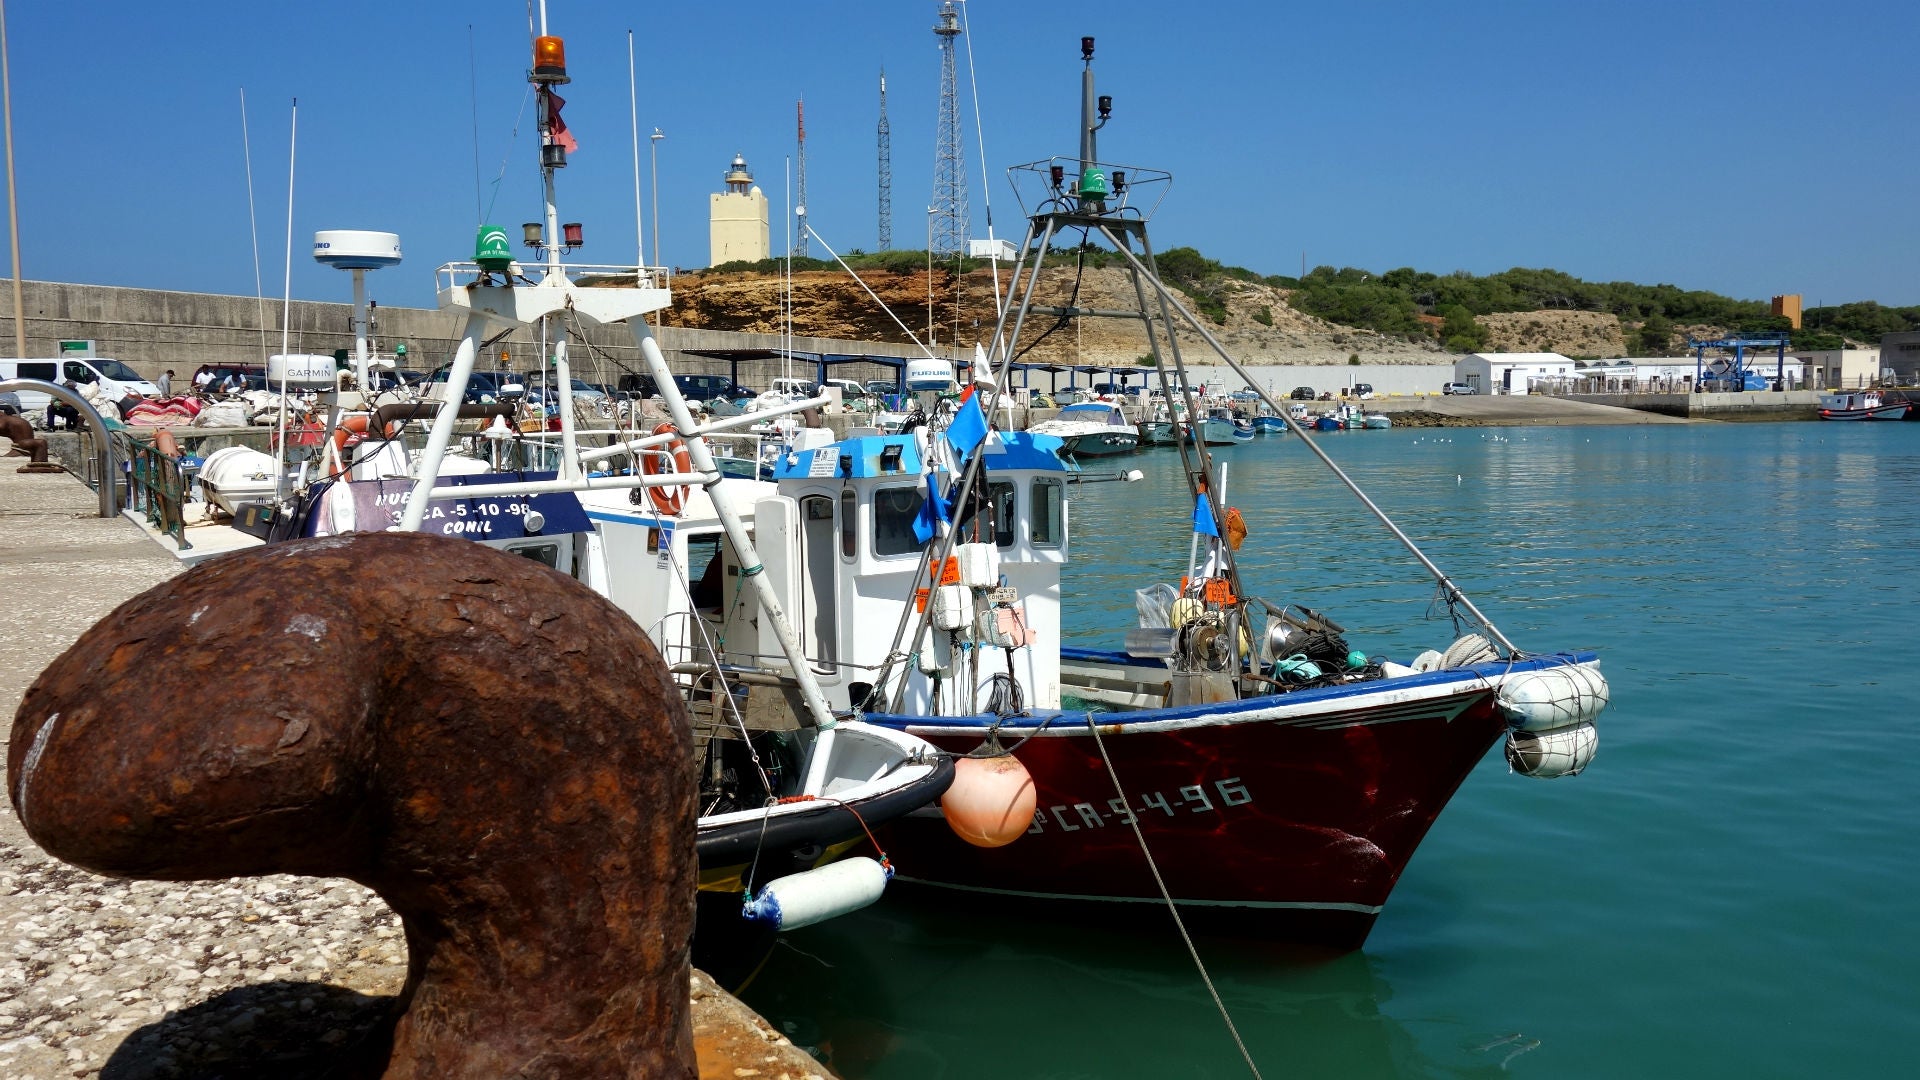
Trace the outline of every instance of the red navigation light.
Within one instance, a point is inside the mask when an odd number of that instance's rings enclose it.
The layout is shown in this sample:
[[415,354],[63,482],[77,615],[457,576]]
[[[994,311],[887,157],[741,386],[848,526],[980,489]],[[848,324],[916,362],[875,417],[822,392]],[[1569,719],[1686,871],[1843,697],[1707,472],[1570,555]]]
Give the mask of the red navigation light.
[[579,221],[562,225],[565,246],[570,249],[581,247],[583,243],[583,226]]
[[546,83],[566,83],[570,81],[566,71],[565,52],[563,40],[556,36],[538,36],[534,41],[533,74],[534,81]]

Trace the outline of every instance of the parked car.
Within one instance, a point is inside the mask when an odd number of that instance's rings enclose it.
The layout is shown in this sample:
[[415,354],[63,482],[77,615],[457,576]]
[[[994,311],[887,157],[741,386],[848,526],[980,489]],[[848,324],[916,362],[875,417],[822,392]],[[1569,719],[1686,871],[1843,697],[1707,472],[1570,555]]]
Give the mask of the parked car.
[[822,393],[829,388],[840,388],[843,402],[850,402],[867,396],[867,389],[860,383],[854,380],[830,378],[820,385],[815,393]]
[[[497,401],[520,394],[524,389],[520,376],[505,372],[476,370],[471,372],[466,389],[465,400],[469,402]],[[444,400],[445,386],[449,379],[450,364],[437,369],[428,376],[424,383],[424,394],[430,398]]]
[[865,392],[871,395],[890,396],[901,392],[899,379],[885,379],[869,380],[864,385]]
[[756,396],[755,392],[736,383],[729,377],[722,375],[706,375],[676,374],[673,378],[683,397],[689,400],[709,401],[719,399],[732,401]]
[[1289,396],[1291,400],[1305,400],[1310,401],[1317,399],[1317,393],[1313,387],[1309,386],[1297,386],[1291,392]]
[[1462,382],[1450,382],[1443,385],[1443,395],[1473,395],[1478,393],[1478,388],[1471,384]]
[[1375,394],[1374,389],[1370,383],[1358,382],[1348,388],[1347,395],[1360,400],[1365,400],[1373,398]]

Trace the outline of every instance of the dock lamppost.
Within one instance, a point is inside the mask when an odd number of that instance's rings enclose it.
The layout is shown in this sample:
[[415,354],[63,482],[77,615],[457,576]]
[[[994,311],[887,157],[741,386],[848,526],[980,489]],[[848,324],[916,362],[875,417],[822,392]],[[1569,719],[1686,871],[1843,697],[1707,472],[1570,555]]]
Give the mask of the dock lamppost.
[[652,209],[654,244],[654,264],[660,266],[660,237],[658,211],[658,195],[657,150],[659,142],[665,137],[657,126],[650,136],[650,148],[652,183]]

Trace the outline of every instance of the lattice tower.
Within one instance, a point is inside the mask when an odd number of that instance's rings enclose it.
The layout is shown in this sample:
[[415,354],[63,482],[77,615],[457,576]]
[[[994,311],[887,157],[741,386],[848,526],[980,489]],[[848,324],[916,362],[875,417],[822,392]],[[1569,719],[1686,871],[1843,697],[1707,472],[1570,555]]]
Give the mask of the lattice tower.
[[807,258],[809,249],[805,212],[807,201],[806,172],[806,146],[804,120],[804,99],[797,100],[797,145],[795,207],[798,213],[792,225],[796,230],[797,235],[793,253],[798,258]]
[[962,136],[957,89],[955,41],[961,32],[956,6],[949,0],[939,8],[940,23],[934,28],[943,55],[933,192],[931,248],[934,254],[946,256],[964,254],[970,230],[966,196]]
[[880,72],[879,89],[879,117],[877,133],[878,155],[878,252],[892,249],[891,171],[890,130],[886,107],[886,85],[883,67]]

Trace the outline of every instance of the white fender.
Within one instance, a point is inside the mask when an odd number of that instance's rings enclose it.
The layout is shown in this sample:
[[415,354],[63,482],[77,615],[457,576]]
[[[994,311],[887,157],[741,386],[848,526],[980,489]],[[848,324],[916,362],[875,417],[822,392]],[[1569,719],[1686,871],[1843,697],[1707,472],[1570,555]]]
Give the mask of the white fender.
[[1498,693],[1498,706],[1512,727],[1531,732],[1550,731],[1594,720],[1608,706],[1610,694],[1607,682],[1597,669],[1579,665],[1567,665],[1519,673],[1503,678]]
[[744,907],[743,916],[750,920],[769,922],[778,930],[789,930],[810,925],[869,906],[881,896],[892,873],[892,869],[868,857],[854,857],[768,882]]
[[1577,775],[1591,762],[1597,750],[1597,730],[1591,722],[1584,722],[1577,725],[1546,732],[1509,731],[1504,754],[1514,771],[1533,778],[1548,779]]

